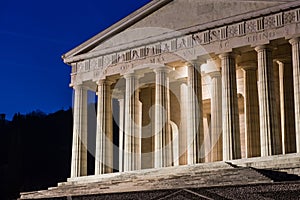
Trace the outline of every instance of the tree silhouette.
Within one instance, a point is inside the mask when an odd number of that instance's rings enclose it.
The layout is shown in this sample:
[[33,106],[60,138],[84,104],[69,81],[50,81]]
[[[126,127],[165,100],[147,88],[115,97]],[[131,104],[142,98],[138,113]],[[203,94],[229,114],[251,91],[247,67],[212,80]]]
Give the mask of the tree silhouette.
[[59,182],[63,182],[69,177],[70,169],[71,146],[72,140],[72,124],[73,118],[72,113],[72,109],[65,110],[60,110],[54,113],[48,115],[39,110],[23,115],[16,113],[11,122],[5,121],[0,123],[0,191],[0,199],[17,199],[20,192],[46,189],[51,186],[55,186]]

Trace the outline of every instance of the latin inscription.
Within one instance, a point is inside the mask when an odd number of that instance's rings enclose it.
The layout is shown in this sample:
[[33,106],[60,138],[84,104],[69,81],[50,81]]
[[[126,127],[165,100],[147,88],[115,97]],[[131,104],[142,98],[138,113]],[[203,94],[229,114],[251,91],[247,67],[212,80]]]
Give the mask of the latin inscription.
[[[285,33],[289,33],[287,25],[297,23],[294,12],[300,12],[300,8],[284,12],[256,18],[216,28],[198,32],[177,37],[155,43],[133,48],[125,51],[116,52],[111,54],[103,55],[98,57],[77,62],[74,66],[73,73],[83,73],[91,71],[94,71],[94,77],[98,77],[107,74],[123,73],[133,68],[132,60],[136,63],[153,63],[162,64],[174,61],[183,57],[188,58],[192,58],[205,52],[199,51],[199,47],[203,46],[203,51],[205,51],[205,49],[223,51],[227,49],[238,47],[237,45],[241,44],[245,45],[258,43],[274,39],[282,34],[276,32],[280,27],[285,26]],[[204,5],[205,9],[203,10],[209,10],[211,5]]]
[[247,36],[247,39],[248,43],[254,43],[260,41],[267,40],[271,40],[269,39],[275,38],[276,34],[275,31],[271,31],[269,32],[263,32],[254,34],[250,36]]

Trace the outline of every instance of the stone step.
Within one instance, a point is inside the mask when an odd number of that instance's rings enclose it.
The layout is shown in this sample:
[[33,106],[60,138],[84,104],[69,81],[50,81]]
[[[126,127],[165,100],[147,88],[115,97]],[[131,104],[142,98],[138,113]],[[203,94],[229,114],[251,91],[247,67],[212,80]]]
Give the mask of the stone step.
[[286,172],[290,174],[294,174],[295,175],[300,176],[300,168],[295,168],[291,169],[285,169],[279,170],[285,172]]
[[179,174],[165,175],[161,177],[156,177],[152,174],[148,174],[148,176],[144,177],[136,175],[131,177],[133,179],[128,179],[120,181],[120,177],[115,181],[110,178],[107,181],[103,182],[85,184],[63,185],[63,184],[58,187],[57,190],[61,190],[71,194],[81,192],[79,191],[84,191],[92,193],[97,191],[103,193],[115,191],[126,191],[130,188],[134,191],[138,191],[147,190],[151,188],[160,189],[166,189],[182,187],[197,187],[220,186],[236,184],[244,184],[253,183],[272,182],[271,180],[263,176],[254,170],[249,168],[230,168],[228,169],[222,169],[216,170],[206,171],[202,173],[192,173],[189,171]]
[[[83,177],[68,179],[68,182],[58,184],[58,187],[53,187],[48,190],[21,194],[23,199],[38,198],[44,198],[56,196],[74,196],[84,194],[97,194],[123,192],[131,192],[163,189],[194,188],[227,186],[238,185],[244,185],[266,183],[272,183],[277,181],[292,180],[298,180],[299,177],[292,174],[300,173],[300,158],[299,154],[285,156],[273,156],[266,158],[254,158],[229,161],[228,163],[222,162],[200,164],[185,166],[170,167],[158,169],[148,169],[130,172],[126,172],[93,176]],[[270,169],[282,170],[283,172],[270,171]]]
[[256,171],[250,168],[223,168],[225,169],[212,170],[195,173],[188,170],[184,172],[183,169],[180,174],[174,174],[161,175],[158,177],[150,173],[143,173],[144,176],[136,174],[129,179],[127,173],[126,179],[118,176],[114,177],[109,177],[106,181],[102,180],[98,182],[91,183],[85,184],[87,183],[60,184],[60,186],[44,192],[45,197],[51,196],[51,193],[69,195],[78,195],[81,193],[90,194],[107,193],[111,192],[140,191],[152,189],[164,189],[200,187],[218,186],[222,186],[238,184],[263,183],[272,182],[272,180],[262,175]]
[[300,175],[300,154],[299,154],[293,153],[295,154],[278,155],[266,157],[250,158],[230,161],[232,164],[237,166],[244,167],[251,167],[260,169],[264,169],[271,170],[287,172],[291,174],[298,175]]
[[289,174],[281,172],[279,175],[271,172],[267,173],[268,170],[263,171],[260,169],[256,169],[248,167],[237,167],[235,163],[231,164],[231,163],[220,162],[213,164],[215,168],[211,168],[211,165],[199,164],[192,166],[183,166],[158,169],[143,170],[132,172],[128,172],[112,174],[108,174],[100,176],[81,177],[65,183],[60,183],[56,188],[50,188],[46,191],[40,191],[34,194],[26,194],[25,197],[36,197],[37,193],[39,197],[49,197],[55,194],[73,196],[84,194],[95,194],[117,192],[143,191],[153,189],[165,189],[184,188],[225,186],[234,185],[242,185],[264,183],[271,183],[274,181],[274,177],[278,176],[282,179],[289,177]]

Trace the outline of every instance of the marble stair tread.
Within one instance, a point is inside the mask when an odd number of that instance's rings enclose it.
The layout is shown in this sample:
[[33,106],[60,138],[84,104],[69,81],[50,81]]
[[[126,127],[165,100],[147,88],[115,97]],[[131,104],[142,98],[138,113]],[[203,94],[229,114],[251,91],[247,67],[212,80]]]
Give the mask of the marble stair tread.
[[[264,183],[272,183],[273,181],[269,178],[261,174],[257,171],[249,167],[239,167],[235,168],[225,163],[218,163],[216,168],[212,169],[209,165],[184,166],[165,169],[161,169],[163,172],[156,173],[160,170],[143,170],[136,172],[121,173],[116,175],[109,175],[98,178],[99,177],[88,177],[87,179],[92,178],[91,182],[83,178],[73,181],[65,183],[61,183],[55,188],[52,187],[50,190],[41,191],[34,193],[27,193],[26,197],[32,197],[37,195],[41,198],[52,197],[53,195],[64,196],[74,196],[84,194],[98,194],[122,192],[131,192],[164,189],[187,188],[216,187],[214,186],[242,185]],[[197,168],[198,166],[202,169]]]

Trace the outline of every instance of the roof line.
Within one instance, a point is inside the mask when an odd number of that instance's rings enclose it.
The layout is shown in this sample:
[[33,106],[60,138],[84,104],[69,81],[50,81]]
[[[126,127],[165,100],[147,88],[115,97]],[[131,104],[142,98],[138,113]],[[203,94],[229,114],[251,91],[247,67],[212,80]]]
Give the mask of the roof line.
[[[213,27],[217,27],[233,23],[244,20],[247,20],[268,14],[277,12],[296,7],[300,6],[299,1],[300,3],[300,0],[298,1],[294,1],[284,4],[282,4],[266,8],[253,12],[244,13],[219,20],[203,24],[199,24],[194,26],[182,29],[174,30],[178,31],[182,34],[189,34],[210,29]],[[67,58],[63,58],[65,63],[68,64],[81,60],[89,58],[92,58],[101,55],[110,53],[111,52],[101,50],[103,51],[92,52],[94,53],[87,55],[88,54],[77,55],[71,56]],[[174,37],[171,32],[171,35],[167,35],[167,39],[169,36]],[[139,46],[143,45],[144,44],[139,44]]]
[[71,50],[63,55],[62,56],[63,59],[74,56],[75,55],[79,53],[87,51],[93,48],[108,38],[114,35],[119,33],[125,29],[136,23],[138,21],[169,3],[174,0],[152,0],[152,1],[134,12],[123,19],[114,24],[108,28],[99,33],[90,39]]

